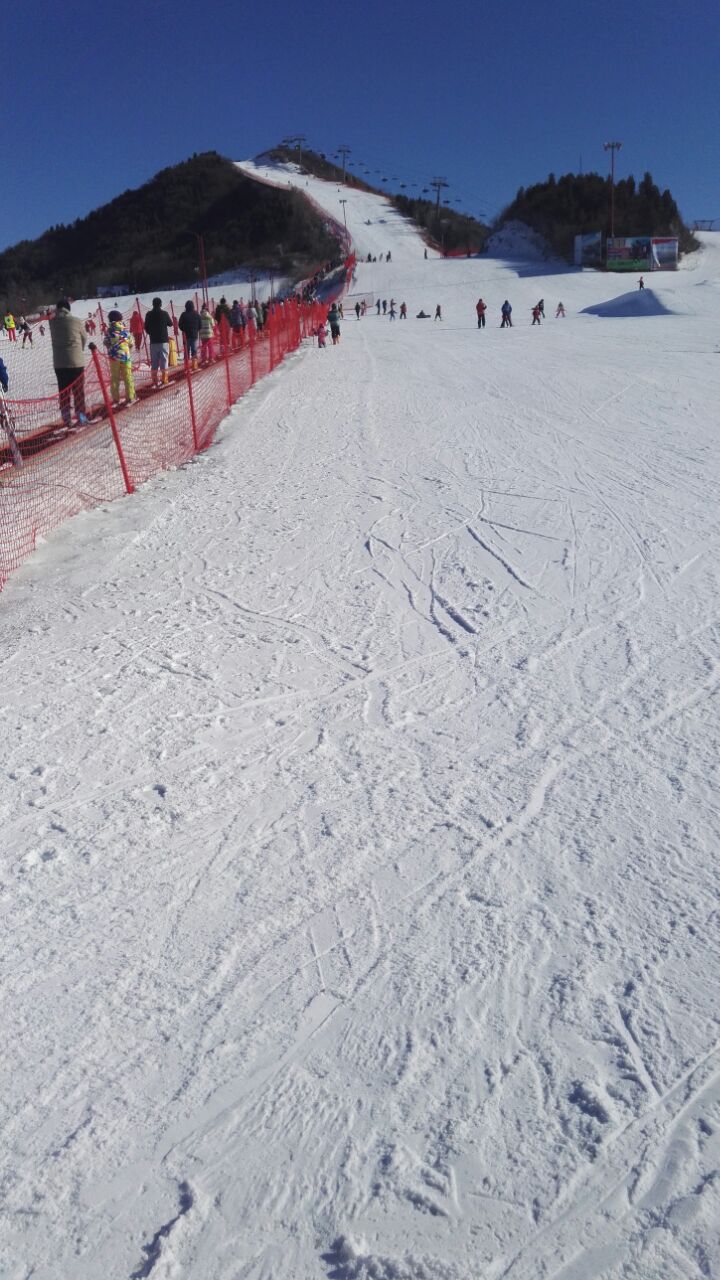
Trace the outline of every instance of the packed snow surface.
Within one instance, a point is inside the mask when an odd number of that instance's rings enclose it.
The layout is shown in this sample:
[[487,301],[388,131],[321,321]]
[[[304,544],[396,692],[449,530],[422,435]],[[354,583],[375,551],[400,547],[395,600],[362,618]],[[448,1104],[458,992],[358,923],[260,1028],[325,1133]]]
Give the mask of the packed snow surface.
[[[408,304],[408,321],[347,313],[338,348],[308,345],[235,407],[216,446],[182,471],[162,475],[132,498],[75,519],[46,542],[2,594],[3,1184],[0,1273],[6,1280],[323,1280],[685,1280],[716,1275],[720,1266],[718,975],[718,452],[720,249],[712,235],[681,272],[651,277],[662,315],[608,306],[636,282],[525,261],[425,259],[420,238],[382,199],[272,168],[260,175],[302,186],[336,218],[341,197],[360,256],[391,252],[393,261],[359,266],[356,290]],[[515,328],[499,330],[503,298],[513,302]],[[543,295],[547,322],[531,328],[530,308]],[[476,329],[477,296],[489,302],[488,328]],[[443,321],[414,319],[441,303]]]

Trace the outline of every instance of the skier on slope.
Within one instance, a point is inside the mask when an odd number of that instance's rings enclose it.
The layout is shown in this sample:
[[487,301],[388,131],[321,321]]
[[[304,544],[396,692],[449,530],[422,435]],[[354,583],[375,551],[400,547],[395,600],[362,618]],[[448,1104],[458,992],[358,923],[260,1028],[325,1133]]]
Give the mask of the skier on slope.
[[434,320],[438,320],[442,321],[442,317],[441,304],[437,304],[434,316]]
[[104,341],[110,364],[111,394],[113,402],[119,403],[119,385],[122,378],[125,390],[125,398],[128,405],[135,401],[135,390],[132,369],[132,355],[130,330],[125,325],[120,311],[112,310],[108,316],[108,326]]
[[501,308],[501,312],[502,318],[500,327],[512,327],[512,307],[508,300],[505,300]]
[[563,303],[560,301],[558,304],[555,318],[560,318],[565,317],[565,309]]
[[485,327],[485,314],[487,309],[487,305],[481,297],[476,304],[477,322],[479,328]]
[[644,282],[643,276],[642,275],[639,279],[638,284],[638,289],[643,291],[645,287]]
[[333,303],[329,310],[327,319],[330,329],[332,341],[333,345],[337,345],[340,339],[340,314],[337,304]]
[[130,318],[129,327],[134,343],[136,352],[140,350],[142,343],[144,331],[144,325],[142,316],[138,309],[133,309]]
[[541,313],[540,308],[538,303],[532,309],[532,325],[540,325],[541,321]]

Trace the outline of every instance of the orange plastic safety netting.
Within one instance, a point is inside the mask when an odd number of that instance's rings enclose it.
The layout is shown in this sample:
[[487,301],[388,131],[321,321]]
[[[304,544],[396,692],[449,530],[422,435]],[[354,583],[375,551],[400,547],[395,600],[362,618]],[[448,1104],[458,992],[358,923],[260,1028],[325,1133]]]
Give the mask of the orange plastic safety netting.
[[224,318],[217,327],[211,348],[204,353],[205,365],[197,369],[187,350],[176,353],[176,363],[169,368],[167,384],[155,386],[141,340],[133,364],[135,403],[112,403],[109,362],[101,347],[104,317],[98,308],[95,333],[89,334],[98,344],[82,377],[65,390],[37,399],[0,398],[0,587],[36,545],[37,539],[79,511],[124,495],[162,469],[180,465],[212,442],[218,425],[234,402],[317,330],[327,311],[326,304],[289,301],[271,303],[261,323],[232,328]]

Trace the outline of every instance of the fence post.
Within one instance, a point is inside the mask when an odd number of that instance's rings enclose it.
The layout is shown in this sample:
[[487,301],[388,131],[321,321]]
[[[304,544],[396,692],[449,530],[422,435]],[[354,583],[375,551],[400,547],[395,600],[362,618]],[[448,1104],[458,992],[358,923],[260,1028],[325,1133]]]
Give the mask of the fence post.
[[256,378],[255,365],[255,351],[254,351],[256,335],[255,321],[251,317],[248,322],[250,358],[251,376],[251,385],[255,385]]
[[99,383],[108,415],[126,489],[128,494],[133,494],[134,486],[130,479],[116,423],[112,404],[103,374],[96,344],[91,342],[89,345]]
[[146,363],[150,365],[150,356],[148,346],[148,336],[144,329],[144,320],[142,313],[139,297],[136,296],[136,306],[139,317],[143,327],[142,332],[142,342]]
[[221,341],[225,360],[225,364],[227,388],[227,399],[228,409],[230,409],[233,403],[231,382],[229,350],[231,331],[226,315],[221,316],[220,327]]
[[187,336],[183,334],[184,354],[184,363],[187,386],[191,420],[195,453],[199,452],[200,447],[198,437],[196,415],[194,403],[194,399],[191,382],[191,366]]

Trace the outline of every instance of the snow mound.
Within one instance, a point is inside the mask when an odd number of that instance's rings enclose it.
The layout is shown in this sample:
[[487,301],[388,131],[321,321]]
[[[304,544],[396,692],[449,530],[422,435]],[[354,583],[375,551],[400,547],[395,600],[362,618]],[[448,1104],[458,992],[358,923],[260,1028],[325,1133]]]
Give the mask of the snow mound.
[[332,1268],[330,1273],[334,1280],[465,1280],[465,1273],[436,1258],[420,1258],[406,1254],[399,1258],[392,1258],[368,1254],[366,1242],[362,1238],[354,1239],[348,1236],[339,1238],[334,1244],[332,1253],[326,1257]]
[[498,229],[488,240],[485,252],[487,256],[514,261],[536,262],[541,261],[558,261],[557,257],[544,237],[521,221],[511,220]]
[[581,314],[586,314],[612,318],[655,316],[675,314],[658,297],[652,289],[647,288],[643,290],[636,289],[631,292],[627,292],[613,299],[584,308]]

